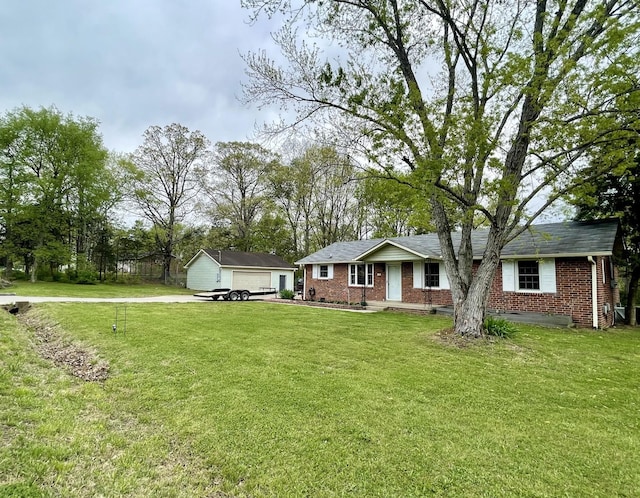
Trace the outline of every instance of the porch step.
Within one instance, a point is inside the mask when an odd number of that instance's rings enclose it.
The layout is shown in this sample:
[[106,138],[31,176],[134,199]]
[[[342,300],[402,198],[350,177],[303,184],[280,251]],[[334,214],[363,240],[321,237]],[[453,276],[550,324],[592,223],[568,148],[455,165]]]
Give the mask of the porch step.
[[404,309],[408,310],[429,311],[435,308],[435,307],[429,305],[410,303],[405,303],[398,301],[367,301],[367,309],[369,310],[382,311],[388,309],[402,310]]
[[372,305],[369,303],[367,303],[366,310],[369,311],[383,311],[387,308],[386,306],[376,305]]

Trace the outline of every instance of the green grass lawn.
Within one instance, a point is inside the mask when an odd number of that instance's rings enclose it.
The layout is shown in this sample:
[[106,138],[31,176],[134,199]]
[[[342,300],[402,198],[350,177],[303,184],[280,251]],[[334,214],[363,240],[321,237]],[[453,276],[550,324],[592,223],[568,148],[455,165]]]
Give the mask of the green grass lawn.
[[115,304],[42,304],[36,309],[57,320],[70,338],[92,348],[110,364],[110,378],[103,384],[82,382],[37,356],[32,347],[34,337],[6,313],[0,316],[0,496],[245,496],[262,497],[335,496],[398,497],[421,496],[636,496],[640,486],[640,336],[639,330],[581,331],[522,326],[513,340],[458,349],[434,340],[436,332],[451,323],[437,316],[422,317],[396,313],[363,314],[276,304],[219,302],[172,305],[127,304],[127,333],[111,333]]
[[160,284],[128,284],[100,283],[93,285],[82,285],[73,283],[51,282],[39,282],[33,283],[25,281],[15,281],[12,286],[0,291],[6,293],[14,293],[18,296],[42,296],[65,297],[95,297],[108,298],[131,297],[142,297],[181,294],[193,294],[192,290],[174,286],[168,286]]

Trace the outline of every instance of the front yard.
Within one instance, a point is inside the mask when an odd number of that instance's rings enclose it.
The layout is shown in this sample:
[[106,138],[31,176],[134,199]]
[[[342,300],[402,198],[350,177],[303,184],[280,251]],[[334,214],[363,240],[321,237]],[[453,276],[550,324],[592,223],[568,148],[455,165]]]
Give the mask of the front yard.
[[32,311],[60,323],[59,333],[94,352],[97,360],[109,362],[109,378],[103,382],[85,382],[36,355],[34,335],[8,314],[0,313],[0,496],[317,496],[633,496],[640,487],[640,335],[637,330],[581,331],[520,326],[515,339],[459,349],[437,341],[437,332],[451,324],[446,319],[390,313],[365,314],[263,303],[214,303],[175,304],[132,304],[126,306],[127,332],[123,334],[124,305],[118,309],[119,333],[112,333],[116,304],[42,304]]
[[73,283],[51,282],[39,282],[33,283],[26,281],[14,281],[10,287],[2,289],[2,293],[10,293],[19,296],[38,296],[104,298],[143,297],[185,294],[191,295],[194,291],[180,287],[157,284],[134,284],[100,283],[92,285],[82,285]]

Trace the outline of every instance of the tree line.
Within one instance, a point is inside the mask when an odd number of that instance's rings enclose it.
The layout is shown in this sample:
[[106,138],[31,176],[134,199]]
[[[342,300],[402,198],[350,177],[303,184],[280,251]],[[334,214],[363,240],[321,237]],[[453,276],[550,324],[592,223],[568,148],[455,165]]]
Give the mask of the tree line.
[[393,236],[424,232],[430,229],[428,214],[420,208],[416,191],[401,183],[384,181],[361,168],[353,158],[328,145],[298,144],[287,152],[288,158],[255,142],[212,142],[199,131],[177,124],[149,127],[142,136],[141,144],[131,155],[108,151],[104,146],[96,119],[60,113],[55,107],[35,109],[24,107],[6,112],[0,119],[0,264],[9,277],[19,268],[31,278],[58,278],[62,268],[70,278],[105,279],[109,273],[116,275],[117,263],[154,255],[161,259],[165,281],[171,278],[177,261],[183,264],[202,247],[276,253],[291,262],[333,242],[373,236]]

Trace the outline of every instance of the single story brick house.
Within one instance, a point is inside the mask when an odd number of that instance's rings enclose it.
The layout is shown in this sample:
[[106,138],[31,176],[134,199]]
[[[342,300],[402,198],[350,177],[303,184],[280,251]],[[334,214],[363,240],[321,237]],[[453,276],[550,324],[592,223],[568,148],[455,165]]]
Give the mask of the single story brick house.
[[295,285],[294,276],[296,268],[277,255],[272,254],[210,249],[202,249],[184,266],[187,270],[187,289],[210,291],[217,288],[246,289],[252,292],[272,288],[278,291],[286,289],[293,290]]
[[[615,260],[622,252],[622,242],[617,219],[589,222],[571,221],[534,225],[504,247],[489,298],[489,310],[513,313],[522,312],[564,316],[580,327],[606,328],[614,324],[614,307],[619,301]],[[331,301],[385,301],[390,307],[395,303],[410,303],[436,307],[452,305],[452,297],[442,258],[437,233],[412,236],[335,243],[295,262],[304,268],[304,298]],[[472,235],[474,259],[480,264],[489,230],[475,230]],[[454,245],[460,239],[453,233]]]

